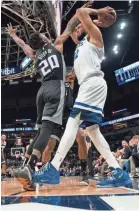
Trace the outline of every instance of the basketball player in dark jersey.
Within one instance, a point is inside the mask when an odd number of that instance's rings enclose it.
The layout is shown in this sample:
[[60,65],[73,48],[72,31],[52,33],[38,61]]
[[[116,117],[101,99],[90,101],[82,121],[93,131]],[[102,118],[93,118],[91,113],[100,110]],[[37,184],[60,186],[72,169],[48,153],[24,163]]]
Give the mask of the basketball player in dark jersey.
[[58,125],[62,125],[62,120],[64,104],[65,96],[65,85],[64,85],[66,73],[66,69],[62,53],[63,51],[63,44],[65,40],[69,37],[70,33],[68,32],[61,36],[56,39],[54,45],[43,35],[39,33],[33,33],[30,37],[30,46],[26,44],[16,35],[16,31],[13,29],[11,23],[8,27],[8,32],[18,45],[23,49],[25,54],[35,61],[37,71],[38,71],[42,78],[42,84],[38,92],[37,97],[37,125],[41,127],[35,139],[32,144],[33,146],[33,150],[29,159],[28,164],[24,168],[14,172],[14,176],[22,183],[24,188],[30,190],[31,181],[32,179],[32,175],[35,169],[35,165],[40,158],[44,150],[47,145],[49,138],[52,133],[53,129]]
[[[68,119],[72,108],[73,106],[73,92],[75,75],[73,71],[66,76],[65,89],[66,90],[65,103],[63,116],[63,120],[62,125],[58,125],[58,123],[55,128],[54,128],[50,137],[47,145],[42,155],[42,163],[45,164],[50,161],[51,157],[51,154],[55,147],[57,141],[59,142],[64,132],[66,125]],[[82,179],[79,181],[83,184],[87,185],[87,182],[85,182],[88,177],[86,176],[87,174],[86,170],[87,168],[87,149],[86,142],[83,129],[81,128],[79,128],[76,138],[76,140],[78,144],[78,155],[80,160],[81,170]],[[31,143],[25,155],[25,158],[27,159],[24,160],[23,167],[27,164],[29,158],[34,144],[31,144],[36,141],[36,137]],[[32,188],[34,187],[35,188],[33,185]]]

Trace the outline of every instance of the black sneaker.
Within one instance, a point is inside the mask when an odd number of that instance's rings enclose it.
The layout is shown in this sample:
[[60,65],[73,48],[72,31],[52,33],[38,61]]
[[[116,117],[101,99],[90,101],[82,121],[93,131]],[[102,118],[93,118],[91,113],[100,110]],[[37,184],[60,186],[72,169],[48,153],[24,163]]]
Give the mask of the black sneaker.
[[13,176],[22,184],[24,189],[30,191],[32,191],[36,189],[36,186],[33,184],[32,179],[32,173],[31,169],[29,165],[26,165],[24,168],[20,169],[17,170],[13,172]]

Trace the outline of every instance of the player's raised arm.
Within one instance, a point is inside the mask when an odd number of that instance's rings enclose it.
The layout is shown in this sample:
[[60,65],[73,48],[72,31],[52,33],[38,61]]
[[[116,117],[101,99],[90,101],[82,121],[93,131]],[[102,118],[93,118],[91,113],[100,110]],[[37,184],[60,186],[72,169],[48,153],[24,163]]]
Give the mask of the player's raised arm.
[[8,24],[8,29],[7,29],[9,34],[14,40],[17,44],[18,45],[22,48],[25,54],[33,60],[35,59],[35,55],[33,49],[28,45],[21,39],[16,35],[16,30],[14,29],[13,28],[11,24]]
[[[68,23],[66,28],[63,33],[59,36],[57,38],[54,43],[55,46],[58,51],[62,53],[63,51],[63,44],[69,37],[74,30],[77,25],[79,24],[79,20],[76,14],[70,19],[70,21]],[[91,6],[92,6],[93,1],[88,1],[88,2],[84,4],[81,8],[87,8]]]
[[113,10],[113,8],[107,7],[104,8],[96,10],[98,9],[82,8],[80,8],[76,10],[76,15],[80,21],[83,26],[85,30],[88,34],[90,37],[90,41],[92,41],[95,45],[99,47],[103,47],[103,44],[102,35],[98,27],[95,25],[90,17],[90,15],[96,15],[101,18],[102,21],[103,19],[103,22],[108,22],[105,20],[105,16],[107,16],[109,18],[113,19],[113,16],[110,14]]

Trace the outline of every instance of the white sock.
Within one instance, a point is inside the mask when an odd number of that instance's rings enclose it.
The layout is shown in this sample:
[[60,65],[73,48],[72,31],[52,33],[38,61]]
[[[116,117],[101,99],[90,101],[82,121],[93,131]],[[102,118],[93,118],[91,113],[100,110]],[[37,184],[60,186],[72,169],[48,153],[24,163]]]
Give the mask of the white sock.
[[113,155],[107,142],[101,133],[98,125],[94,125],[92,126],[87,128],[87,131],[89,136],[96,148],[100,153],[106,161],[109,166],[112,167],[116,168],[120,168],[120,167],[116,159]]
[[62,162],[66,156],[68,152],[72,146],[75,140],[78,129],[80,124],[80,120],[79,117],[75,118],[76,119],[69,117],[66,127],[65,131],[63,135],[58,148],[56,154],[51,163],[52,163],[53,166],[58,170],[59,170],[59,168]]
[[35,167],[35,171],[39,171],[38,167],[36,165]]

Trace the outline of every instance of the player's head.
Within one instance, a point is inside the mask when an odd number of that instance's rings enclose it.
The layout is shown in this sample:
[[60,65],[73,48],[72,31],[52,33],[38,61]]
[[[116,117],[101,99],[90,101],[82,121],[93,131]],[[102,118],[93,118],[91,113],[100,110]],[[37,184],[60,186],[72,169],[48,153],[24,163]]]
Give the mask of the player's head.
[[50,40],[44,35],[38,32],[34,32],[36,33],[32,33],[30,36],[29,40],[30,46],[31,46],[33,50],[37,50],[43,46],[45,44],[50,43]]
[[86,35],[85,29],[83,27],[81,23],[75,28],[76,29],[72,32],[71,36],[73,40],[76,44],[83,39]]

